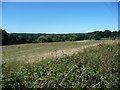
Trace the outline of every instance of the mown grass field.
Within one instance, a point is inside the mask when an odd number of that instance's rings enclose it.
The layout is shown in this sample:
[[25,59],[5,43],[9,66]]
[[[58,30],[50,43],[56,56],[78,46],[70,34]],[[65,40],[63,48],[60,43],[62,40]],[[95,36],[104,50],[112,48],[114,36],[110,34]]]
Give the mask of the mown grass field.
[[15,45],[3,46],[2,51],[3,62],[7,62],[9,64],[9,68],[13,68],[14,66],[14,69],[20,66],[20,68],[22,64],[23,64],[39,61],[43,61],[48,58],[52,58],[61,57],[64,55],[70,55],[74,53],[76,53],[82,49],[82,47],[87,46],[88,46],[101,43],[101,41],[86,41],[78,42],[75,41],[71,42],[61,42],[49,43],[31,44],[27,44]]
[[3,88],[92,88],[101,88],[105,89],[118,88],[119,84],[119,58],[119,48],[120,44],[118,41],[112,40],[92,40],[90,41],[83,41],[61,42],[50,43],[30,44],[25,44],[17,45],[3,46],[2,49],[3,53],[2,51],[3,73],[2,77],[3,79]]

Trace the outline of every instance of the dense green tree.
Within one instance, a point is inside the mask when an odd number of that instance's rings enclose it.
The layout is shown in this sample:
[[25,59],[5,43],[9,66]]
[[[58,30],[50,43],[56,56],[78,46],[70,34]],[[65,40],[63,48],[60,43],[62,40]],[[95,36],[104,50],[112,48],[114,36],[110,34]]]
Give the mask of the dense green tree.
[[0,29],[0,46],[2,46],[2,29]]
[[103,34],[103,37],[106,38],[110,37],[111,31],[109,30],[105,30]]
[[9,45],[14,44],[19,44],[19,39],[17,35],[13,34],[9,34],[8,42],[9,40],[8,44],[11,44]]
[[2,45],[8,45],[8,38],[9,34],[4,30],[2,30]]
[[85,34],[80,34],[79,36],[78,34],[77,40],[84,40],[85,38]]
[[38,36],[37,42],[42,43],[47,41],[47,38],[44,36],[40,36],[39,38]]
[[0,30],[2,33],[2,39],[3,45],[12,44],[16,44],[31,43],[38,43],[36,42],[40,43],[49,42],[55,42],[66,41],[70,41],[85,40],[100,40],[105,38],[116,39],[118,37],[120,37],[120,29],[119,31],[115,31],[111,32],[110,30],[100,31],[96,31],[88,33],[76,34],[33,34],[17,33],[9,33],[9,34],[4,30],[0,29]]

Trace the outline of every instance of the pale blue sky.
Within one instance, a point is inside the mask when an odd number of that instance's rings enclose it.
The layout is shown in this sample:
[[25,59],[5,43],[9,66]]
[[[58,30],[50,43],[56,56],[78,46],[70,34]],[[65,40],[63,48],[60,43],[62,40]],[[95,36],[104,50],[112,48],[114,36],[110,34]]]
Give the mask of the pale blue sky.
[[78,32],[79,33],[84,33],[99,30],[103,30],[108,29],[112,31],[118,30],[118,3],[116,2],[3,2],[3,6],[2,9],[3,9],[2,13],[3,17],[2,28],[6,30],[10,33],[74,33]]

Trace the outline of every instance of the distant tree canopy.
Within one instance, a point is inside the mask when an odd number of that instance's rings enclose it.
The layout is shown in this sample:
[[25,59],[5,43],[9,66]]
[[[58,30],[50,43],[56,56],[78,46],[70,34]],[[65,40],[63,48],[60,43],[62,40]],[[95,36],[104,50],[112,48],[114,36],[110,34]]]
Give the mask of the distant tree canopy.
[[8,45],[17,44],[32,43],[39,43],[50,42],[54,42],[67,41],[71,41],[86,40],[99,40],[106,39],[106,38],[114,40],[115,39],[119,37],[120,37],[120,29],[119,31],[115,31],[111,32],[110,30],[100,31],[96,31],[88,33],[79,33],[75,34],[77,33],[73,34],[75,33],[71,34],[33,34],[17,33],[9,33],[9,34],[4,30],[0,29],[1,32],[2,30],[2,45]]
[[77,34],[73,35],[75,34],[71,35],[67,34],[65,35],[61,34],[63,35],[52,35],[42,36],[38,37],[37,42],[41,43],[46,42],[51,42],[66,41],[70,41],[85,40],[99,40],[103,39],[108,38],[113,40],[117,38],[119,34],[117,33],[119,32],[115,31],[112,32],[108,30],[104,30],[106,31],[97,31],[89,33],[79,34]]
[[2,45],[7,45],[8,43],[8,38],[9,34],[4,30],[0,29],[1,32],[2,30]]

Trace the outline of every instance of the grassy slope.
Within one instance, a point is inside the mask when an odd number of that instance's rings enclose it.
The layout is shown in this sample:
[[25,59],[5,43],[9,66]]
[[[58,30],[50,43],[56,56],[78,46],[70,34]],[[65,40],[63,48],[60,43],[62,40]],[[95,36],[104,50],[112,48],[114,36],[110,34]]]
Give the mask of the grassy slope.
[[17,58],[15,57],[26,55],[26,56],[29,55],[34,55],[40,53],[38,54],[45,53],[51,51],[60,50],[64,50],[66,48],[74,48],[79,47],[85,45],[94,44],[92,43],[97,43],[100,41],[94,41],[90,42],[84,42],[80,43],[76,42],[62,42],[52,43],[48,43],[34,44],[26,44],[16,45],[4,46],[3,49],[3,59]]
[[2,53],[3,58],[3,62],[6,62],[7,63],[9,68],[12,69],[10,68],[14,69],[20,67],[25,64],[28,63],[36,61],[40,61],[47,58],[51,58],[61,56],[62,58],[63,54],[65,54],[70,55],[77,52],[81,49],[82,46],[86,46],[96,44],[102,42],[100,41],[89,41],[85,42],[62,42],[52,43],[48,43],[32,44],[28,44],[14,45],[4,46],[3,49],[3,55]]
[[100,88],[117,88],[118,86],[118,71],[119,73],[118,64],[119,64],[118,61],[119,60],[118,55],[118,51],[120,44],[114,43],[108,44],[101,44],[95,47],[89,47],[82,52],[80,52],[71,56],[66,56],[59,58],[48,59],[48,60],[39,63],[27,64],[26,67],[20,67],[22,68],[18,71],[20,72],[11,72],[7,71],[9,70],[4,64],[3,69],[3,81],[4,87],[8,87],[33,88],[38,88],[42,87],[43,88],[50,87],[59,88],[57,87],[76,88],[95,88],[93,87]]

